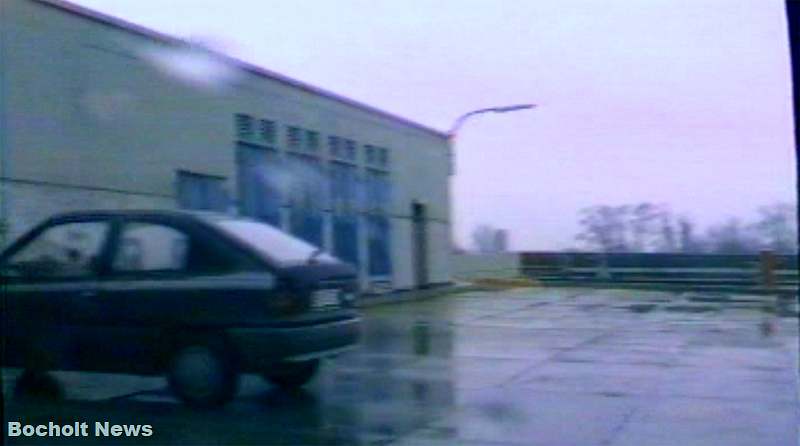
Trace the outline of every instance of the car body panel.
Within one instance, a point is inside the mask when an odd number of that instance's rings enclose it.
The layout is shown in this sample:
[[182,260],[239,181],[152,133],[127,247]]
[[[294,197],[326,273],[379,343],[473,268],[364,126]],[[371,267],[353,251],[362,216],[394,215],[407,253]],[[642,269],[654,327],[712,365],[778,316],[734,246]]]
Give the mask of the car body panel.
[[[314,309],[311,302],[316,289],[332,289],[344,296],[357,291],[355,271],[344,263],[332,262],[284,267],[271,263],[240,240],[233,240],[208,222],[208,217],[177,211],[101,211],[70,214],[53,218],[36,227],[0,255],[0,266],[49,228],[70,222],[107,221],[111,228],[97,258],[92,258],[92,274],[79,279],[53,280],[43,277],[16,277],[7,272],[2,276],[3,298],[4,365],[31,367],[32,360],[39,368],[144,373],[156,372],[163,368],[164,358],[180,337],[212,334],[226,338],[246,364],[266,364],[299,355],[322,355],[357,343],[360,318],[344,299],[338,308]],[[151,224],[173,228],[188,236],[192,250],[202,248],[203,258],[221,266],[207,270],[202,268],[176,271],[117,271],[111,266],[114,255],[121,250],[120,233],[131,224]],[[42,352],[35,361],[30,358],[30,351]]]

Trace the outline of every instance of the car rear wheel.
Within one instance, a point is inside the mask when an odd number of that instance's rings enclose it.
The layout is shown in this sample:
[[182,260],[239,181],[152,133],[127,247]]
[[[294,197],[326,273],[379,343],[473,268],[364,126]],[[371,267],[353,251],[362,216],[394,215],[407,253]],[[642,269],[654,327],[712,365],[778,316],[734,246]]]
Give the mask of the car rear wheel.
[[187,404],[196,407],[211,407],[223,405],[232,399],[238,388],[238,372],[230,356],[219,346],[198,343],[185,345],[177,349],[170,360],[167,378],[170,386],[177,396]]
[[318,370],[320,362],[317,358],[313,360],[293,362],[285,362],[274,365],[267,371],[262,374],[265,379],[273,384],[286,389],[298,388],[308,383],[316,374]]
[[63,399],[64,395],[64,391],[60,382],[49,373],[35,370],[24,370],[22,374],[17,378],[14,388],[14,397],[22,399],[57,401]]

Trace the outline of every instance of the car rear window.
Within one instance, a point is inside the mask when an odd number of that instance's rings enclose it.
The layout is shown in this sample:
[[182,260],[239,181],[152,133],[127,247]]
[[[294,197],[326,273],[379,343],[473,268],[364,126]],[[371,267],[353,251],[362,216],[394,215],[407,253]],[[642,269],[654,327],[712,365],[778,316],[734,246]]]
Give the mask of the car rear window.
[[249,245],[268,258],[284,266],[306,263],[312,259],[318,262],[336,262],[335,258],[325,253],[314,254],[319,248],[269,225],[253,221],[229,219],[222,219],[212,222],[226,233]]

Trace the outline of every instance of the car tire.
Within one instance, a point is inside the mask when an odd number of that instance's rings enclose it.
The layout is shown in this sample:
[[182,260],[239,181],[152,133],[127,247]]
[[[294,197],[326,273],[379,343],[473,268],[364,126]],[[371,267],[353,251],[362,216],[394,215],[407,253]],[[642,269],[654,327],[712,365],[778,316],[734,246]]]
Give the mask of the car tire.
[[286,389],[292,389],[300,387],[306,384],[314,378],[319,368],[320,362],[317,358],[313,360],[294,362],[284,362],[275,365],[261,375],[266,379],[266,380],[279,387]]
[[28,400],[59,401],[64,398],[64,391],[60,382],[49,373],[35,370],[26,369],[17,379],[15,383],[13,393],[16,398]]
[[218,407],[230,401],[238,389],[239,374],[231,355],[221,346],[214,343],[187,343],[176,349],[169,362],[167,377],[170,388],[183,402],[190,406],[202,408]]

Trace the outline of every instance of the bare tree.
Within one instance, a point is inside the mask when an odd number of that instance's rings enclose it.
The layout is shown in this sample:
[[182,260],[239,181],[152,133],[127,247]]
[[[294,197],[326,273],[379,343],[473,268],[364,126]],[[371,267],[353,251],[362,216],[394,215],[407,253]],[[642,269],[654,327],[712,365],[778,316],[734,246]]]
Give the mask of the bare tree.
[[695,234],[695,225],[688,217],[683,216],[678,219],[679,237],[679,248],[681,253],[699,253],[703,251],[701,243]]
[[744,225],[737,218],[732,218],[722,224],[713,226],[708,229],[706,236],[706,242],[710,252],[718,254],[749,254],[758,252],[763,247],[750,228]]
[[673,225],[671,213],[667,209],[663,209],[660,216],[660,228],[661,242],[658,250],[661,252],[666,252],[671,253],[677,251],[677,246],[675,234],[675,229]]
[[649,239],[653,238],[654,230],[653,224],[659,216],[660,212],[657,206],[651,203],[643,202],[632,207],[629,213],[629,231],[632,236],[631,250],[638,252],[643,252],[648,251]]
[[582,232],[575,237],[586,244],[589,248],[605,252],[625,252],[630,250],[626,234],[628,206],[610,206],[602,205],[582,209],[580,223],[583,228]]
[[668,206],[643,202],[633,205],[610,206],[602,205],[581,209],[580,224],[583,230],[575,237],[590,249],[605,252],[664,252],[740,254],[757,252],[762,249],[769,249],[779,253],[796,253],[798,248],[797,238],[798,232],[796,207],[785,203],[778,203],[758,208],[760,216],[756,223],[746,224],[735,218],[710,227],[703,238],[696,234],[696,226],[686,215],[674,219]]
[[760,218],[752,226],[752,227],[764,248],[780,253],[792,254],[797,252],[797,214],[796,207],[785,203],[775,203],[777,204],[759,207]]
[[668,207],[647,202],[632,205],[608,206],[594,206],[581,210],[581,221],[582,230],[576,238],[592,249],[607,252],[638,252],[675,251],[675,231],[672,225],[672,218]]

